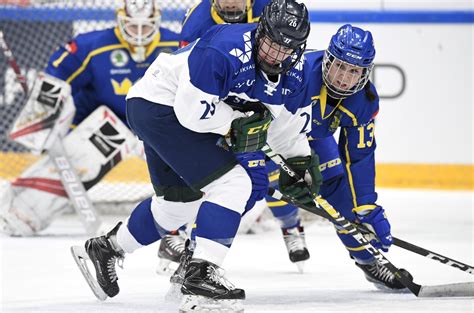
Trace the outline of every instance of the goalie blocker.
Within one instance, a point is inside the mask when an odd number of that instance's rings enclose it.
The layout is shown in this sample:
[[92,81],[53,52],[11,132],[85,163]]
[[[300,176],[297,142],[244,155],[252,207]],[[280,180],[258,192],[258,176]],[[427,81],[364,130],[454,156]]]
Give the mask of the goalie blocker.
[[115,166],[123,159],[133,155],[138,142],[131,132],[111,110],[104,106],[98,108],[69,134],[64,137],[68,130],[75,110],[70,93],[70,86],[64,82],[46,74],[40,74],[25,107],[16,121],[10,134],[11,138],[29,148],[33,153],[40,154],[44,149],[48,152],[23,172],[18,178],[11,182],[3,181],[0,185],[0,231],[10,235],[19,236],[32,235],[48,227],[54,218],[66,210],[69,204],[73,204],[86,225],[90,225],[90,230],[97,230],[99,221],[94,209],[84,190],[90,188],[96,184]]

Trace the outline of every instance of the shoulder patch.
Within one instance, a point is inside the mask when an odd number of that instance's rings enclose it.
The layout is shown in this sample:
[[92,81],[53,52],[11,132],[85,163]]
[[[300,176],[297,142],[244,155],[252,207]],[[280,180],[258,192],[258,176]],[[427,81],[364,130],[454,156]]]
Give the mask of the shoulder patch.
[[73,41],[70,41],[66,44],[64,48],[69,52],[69,53],[74,54],[76,53],[78,49],[77,44],[75,40],[71,40]]

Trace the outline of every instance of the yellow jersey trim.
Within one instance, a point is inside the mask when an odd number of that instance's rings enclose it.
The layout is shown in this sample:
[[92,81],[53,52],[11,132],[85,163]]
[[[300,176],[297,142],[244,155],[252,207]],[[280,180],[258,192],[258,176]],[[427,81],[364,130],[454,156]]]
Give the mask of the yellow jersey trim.
[[115,45],[110,45],[102,47],[98,49],[96,49],[90,52],[85,59],[80,67],[68,78],[67,78],[66,82],[69,83],[73,80],[80,74],[84,71],[87,66],[92,58],[93,57],[102,53],[112,50],[120,48],[124,48],[122,44],[113,44]]
[[357,213],[361,213],[363,212],[372,210],[376,208],[378,206],[374,205],[362,205],[357,207],[356,207],[352,209],[352,212]]
[[357,126],[358,124],[357,117],[356,119],[355,115],[346,108],[340,104],[339,109],[351,118],[353,123],[353,126]]
[[69,53],[68,51],[64,51],[59,58],[52,63],[53,66],[57,68],[67,56]]
[[283,206],[287,205],[287,202],[283,201],[281,201],[269,202],[268,200],[267,205],[267,206],[271,208],[272,207],[276,207]]
[[346,157],[346,166],[347,174],[351,192],[353,199],[354,208],[358,207],[357,203],[355,189],[352,174],[350,169],[351,161],[349,153],[348,144],[348,140],[347,131],[344,127],[343,131],[346,138],[345,148],[344,146]]
[[182,24],[183,27],[191,15],[194,10],[203,2],[201,1],[189,9],[189,12],[188,12],[186,17]]

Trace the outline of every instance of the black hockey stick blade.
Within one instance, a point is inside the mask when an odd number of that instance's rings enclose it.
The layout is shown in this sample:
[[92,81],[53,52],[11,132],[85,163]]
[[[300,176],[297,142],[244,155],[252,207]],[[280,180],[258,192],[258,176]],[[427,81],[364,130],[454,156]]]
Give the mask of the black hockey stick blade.
[[74,259],[78,267],[85,279],[90,288],[96,297],[101,301],[105,301],[108,297],[99,285],[97,281],[91,272],[87,264],[87,260],[91,260],[90,259],[85,250],[83,246],[71,246],[71,252]]

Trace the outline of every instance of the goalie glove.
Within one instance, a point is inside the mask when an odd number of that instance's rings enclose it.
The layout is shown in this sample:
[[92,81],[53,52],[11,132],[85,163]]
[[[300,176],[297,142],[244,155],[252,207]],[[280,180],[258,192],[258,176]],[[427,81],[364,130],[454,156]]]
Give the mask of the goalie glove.
[[[374,209],[370,209],[369,212],[365,211],[366,214],[356,213],[358,221],[368,228],[372,233],[367,235],[366,234],[366,238],[375,248],[380,249],[385,252],[387,252],[393,241],[391,233],[391,227],[389,222],[382,207],[378,206],[377,205]],[[375,238],[374,233],[376,236]]]

